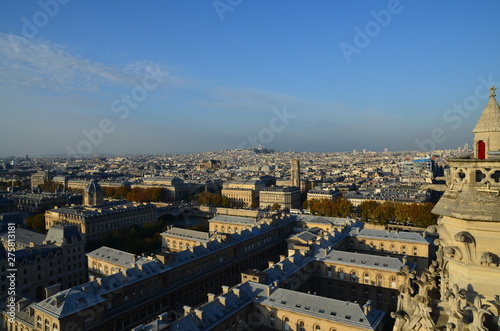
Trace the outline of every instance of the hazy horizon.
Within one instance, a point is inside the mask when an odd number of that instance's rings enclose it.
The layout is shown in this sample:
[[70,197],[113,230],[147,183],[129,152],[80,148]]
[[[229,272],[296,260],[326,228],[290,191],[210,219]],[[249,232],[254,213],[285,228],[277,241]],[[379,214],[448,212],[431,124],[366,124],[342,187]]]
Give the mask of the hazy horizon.
[[496,17],[500,4],[493,1],[470,3],[415,1],[305,3],[301,2],[271,3],[260,1],[219,1],[191,4],[182,1],[116,2],[44,0],[30,3],[7,0],[0,4],[0,112],[3,126],[0,132],[0,155],[10,156],[37,155],[107,154],[122,155],[184,154],[252,147],[260,144],[276,150],[341,152],[355,150],[397,151],[454,149],[472,141],[472,130],[486,104],[490,85],[500,85],[500,68],[496,63],[500,48],[495,39]]

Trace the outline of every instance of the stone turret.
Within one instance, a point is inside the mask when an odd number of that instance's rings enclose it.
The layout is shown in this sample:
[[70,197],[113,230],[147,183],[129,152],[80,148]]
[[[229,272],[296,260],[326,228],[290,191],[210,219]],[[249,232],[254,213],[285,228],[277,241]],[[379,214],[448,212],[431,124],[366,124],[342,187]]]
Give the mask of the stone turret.
[[84,191],[84,205],[90,206],[94,206],[98,205],[103,204],[104,200],[104,195],[101,186],[99,185],[97,180],[92,180],[87,186]]
[[474,135],[474,157],[477,159],[488,159],[500,154],[500,107],[495,97],[496,96],[495,91],[496,89],[493,85],[490,89],[490,98],[481,116],[473,130]]

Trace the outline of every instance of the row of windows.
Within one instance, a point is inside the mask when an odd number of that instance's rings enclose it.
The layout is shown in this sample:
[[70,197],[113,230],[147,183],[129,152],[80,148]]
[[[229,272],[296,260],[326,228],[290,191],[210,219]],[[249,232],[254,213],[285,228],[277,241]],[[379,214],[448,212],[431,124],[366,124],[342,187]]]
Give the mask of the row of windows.
[[[401,245],[398,250],[394,244],[392,244],[388,246],[388,250],[393,253],[407,254],[408,250],[406,246],[405,245]],[[386,250],[386,246],[383,242],[378,245],[378,248],[373,242],[369,242],[368,245],[371,251],[372,250],[377,249],[382,251]],[[418,248],[415,246],[413,246],[412,251],[413,255],[418,255]],[[350,247],[352,250],[355,246],[353,242],[350,243]],[[364,240],[363,242],[362,240],[361,245],[365,245]]]
[[[344,269],[340,268],[335,274],[336,278],[343,280],[349,280],[353,282],[360,282],[357,272],[353,270],[346,274]],[[384,276],[377,274],[373,279],[369,272],[363,272],[361,282],[367,284],[371,284],[372,278],[375,285],[379,286],[383,286],[384,282]],[[392,289],[397,287],[397,279],[394,275],[389,278],[389,285]],[[331,267],[327,267],[327,277],[331,278],[335,275]]]

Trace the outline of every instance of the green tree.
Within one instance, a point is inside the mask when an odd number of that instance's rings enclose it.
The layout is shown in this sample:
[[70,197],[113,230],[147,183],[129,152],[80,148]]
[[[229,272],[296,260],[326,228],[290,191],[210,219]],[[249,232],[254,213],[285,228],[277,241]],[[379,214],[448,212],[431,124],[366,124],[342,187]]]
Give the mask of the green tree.
[[338,212],[338,216],[343,217],[347,217],[351,214],[352,208],[352,203],[346,199],[344,198],[340,198],[333,202],[337,205]]
[[224,207],[229,207],[230,205],[230,199],[226,196],[222,196],[221,201],[221,206]]
[[37,215],[28,217],[27,224],[28,228],[39,232],[46,232],[45,225],[45,218],[44,214],[39,214]]
[[409,217],[409,210],[410,206],[407,204],[401,203],[397,203],[395,209],[395,217],[397,221],[402,222],[407,222]]
[[274,211],[279,210],[281,209],[281,205],[277,204],[279,203],[274,203],[271,207],[272,210]]
[[43,182],[45,183],[40,185],[39,185],[42,190],[42,191],[47,192],[54,193],[58,187],[59,185],[51,180],[47,180]]
[[381,204],[375,201],[369,200],[367,201],[363,201],[358,208],[359,208],[361,218],[365,220],[369,220],[369,219],[373,218],[374,213],[376,208]]
[[307,209],[309,208],[309,204],[308,200],[304,200],[303,205],[302,204],[303,209]]

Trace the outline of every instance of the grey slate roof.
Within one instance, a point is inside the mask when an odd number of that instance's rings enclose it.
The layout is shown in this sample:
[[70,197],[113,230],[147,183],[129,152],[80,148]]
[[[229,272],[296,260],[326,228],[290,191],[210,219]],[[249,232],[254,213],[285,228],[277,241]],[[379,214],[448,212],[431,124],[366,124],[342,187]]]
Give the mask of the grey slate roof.
[[319,258],[320,260],[329,261],[339,264],[357,266],[365,267],[375,269],[384,270],[399,271],[403,266],[402,262],[398,258],[358,253],[333,250],[324,257],[323,258]]
[[417,243],[423,243],[428,244],[428,242],[421,234],[414,232],[401,232],[382,230],[368,229],[362,228],[364,229],[359,229],[359,232],[356,228],[351,231],[350,236],[357,237],[370,238],[390,239],[400,241],[410,242]]
[[[22,243],[28,246],[30,242],[32,242],[36,245],[41,245],[45,239],[46,235],[44,234],[29,230],[17,227],[15,230],[15,241],[18,242]],[[2,241],[7,241],[8,239],[8,232],[6,231],[1,233],[0,232],[0,237],[3,237]]]
[[112,248],[105,246],[103,246],[95,250],[86,254],[87,256],[96,258],[101,260],[108,261],[109,263],[117,265],[123,268],[130,268],[134,266],[133,264],[136,263],[137,265],[146,263],[152,261],[147,258],[143,257],[138,257],[134,254]]
[[188,229],[173,227],[162,233],[160,234],[162,235],[166,235],[179,238],[207,242],[209,239],[209,233],[205,232],[192,230]]
[[255,225],[257,224],[257,220],[255,218],[226,215],[219,215],[207,221],[212,222],[223,222],[233,224],[251,225]]
[[296,215],[290,215],[290,217],[296,221],[308,223],[314,223],[328,225],[337,225],[335,226],[356,222],[355,220],[347,218],[330,217],[310,215],[300,214]]
[[[123,272],[104,277],[99,280],[100,284],[96,281],[92,281],[57,293],[35,304],[34,307],[50,315],[60,319],[83,310],[87,308],[107,300],[104,296],[108,293],[130,284],[143,280],[147,277],[160,273],[166,268],[158,262],[149,262],[138,267],[125,270]],[[128,274],[125,277],[124,273]]]
[[61,224],[57,224],[50,227],[46,236],[45,241],[58,244],[68,243],[66,244],[72,243],[73,240],[80,241],[81,239],[80,233],[76,225],[63,223]]
[[349,325],[368,330],[374,330],[385,314],[383,311],[372,308],[367,317],[364,313],[359,304],[324,297],[280,288],[273,288],[269,296],[265,295],[266,291],[266,285],[248,282],[239,287],[249,294],[253,294],[255,302],[268,306],[303,314],[340,323]]

